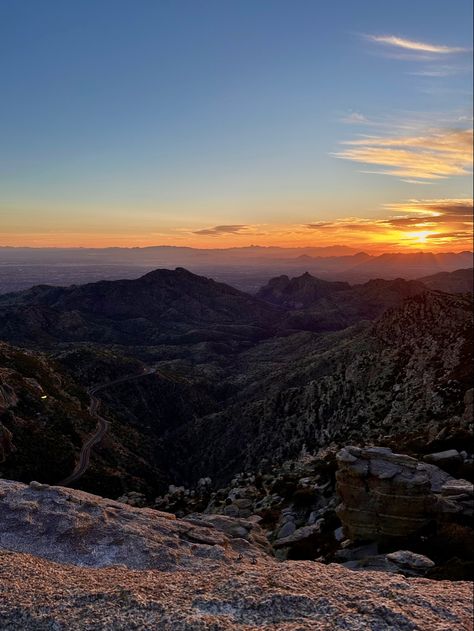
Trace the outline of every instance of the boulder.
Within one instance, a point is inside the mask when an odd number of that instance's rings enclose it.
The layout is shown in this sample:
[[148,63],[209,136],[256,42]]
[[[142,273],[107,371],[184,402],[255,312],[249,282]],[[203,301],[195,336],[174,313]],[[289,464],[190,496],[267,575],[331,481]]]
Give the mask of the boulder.
[[278,531],[277,535],[277,539],[282,539],[286,538],[290,536],[295,532],[296,528],[294,521],[290,520],[288,520],[282,525]]
[[321,522],[325,520],[320,520],[312,525],[299,528],[295,530],[287,536],[276,539],[273,543],[273,547],[276,549],[286,547],[292,547],[296,544],[304,544],[321,533]]
[[338,469],[336,473],[337,491],[342,502],[337,509],[337,513],[343,524],[345,533],[352,540],[379,540],[389,538],[408,537],[420,532],[427,525],[447,513],[469,515],[472,510],[472,485],[465,481],[456,480],[433,464],[419,462],[415,459],[406,455],[393,453],[390,449],[378,447],[362,448],[349,446],[342,449],[337,455]]
[[217,514],[213,515],[198,513],[186,516],[185,520],[196,524],[203,527],[209,526],[224,533],[226,536],[232,539],[244,539],[271,556],[274,552],[263,530],[259,525],[260,516],[254,515],[247,519],[239,518],[231,518],[227,516]]
[[377,571],[395,574],[401,574],[405,576],[425,576],[428,571],[432,569],[435,565],[428,557],[405,550],[386,554],[382,554],[357,558],[343,563],[344,567],[352,570],[361,571]]
[[[102,498],[80,491],[33,482],[29,485],[0,479],[0,548],[29,553],[63,563],[92,567],[100,567],[123,564],[136,569],[155,568],[172,571],[179,567],[191,568],[202,563],[203,558],[227,560],[231,558],[254,558],[265,554],[263,537],[257,524],[246,527],[248,534],[246,538],[230,535],[231,522],[224,529],[223,525],[208,517],[198,520],[177,519],[174,515],[147,508],[138,508],[112,500]],[[261,545],[250,545],[250,540],[256,541],[257,536],[261,536]],[[234,522],[233,527],[242,525]]]
[[474,515],[474,484],[468,481],[461,479],[449,479],[442,485],[441,490],[442,499],[439,503],[441,511],[448,501],[450,505],[454,505],[457,509],[455,512],[460,513],[464,516],[470,518]]
[[414,571],[420,571],[425,572],[435,566],[434,562],[426,556],[405,550],[401,550],[390,553],[386,555],[387,560],[403,568],[407,568]]
[[460,453],[455,448],[428,454],[424,456],[423,460],[428,463],[435,465],[452,474],[456,474],[459,470],[463,462],[463,459]]
[[429,463],[434,464],[441,467],[444,465],[457,464],[462,461],[462,456],[456,449],[450,449],[445,451],[428,454],[424,456],[424,460]]

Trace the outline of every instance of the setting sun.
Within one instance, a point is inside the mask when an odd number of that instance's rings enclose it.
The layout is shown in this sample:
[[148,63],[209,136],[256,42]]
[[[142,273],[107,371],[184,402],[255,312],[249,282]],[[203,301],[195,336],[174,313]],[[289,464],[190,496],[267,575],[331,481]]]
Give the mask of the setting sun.
[[427,238],[432,235],[436,234],[435,232],[427,230],[424,231],[412,232],[406,234],[413,243],[414,244],[418,245],[427,243]]

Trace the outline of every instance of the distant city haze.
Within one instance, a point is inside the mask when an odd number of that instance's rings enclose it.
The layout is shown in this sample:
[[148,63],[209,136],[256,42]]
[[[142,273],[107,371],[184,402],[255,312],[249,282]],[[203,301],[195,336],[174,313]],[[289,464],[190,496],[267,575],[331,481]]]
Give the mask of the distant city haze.
[[63,286],[107,280],[132,279],[158,268],[165,269],[185,268],[190,271],[231,285],[244,291],[255,293],[273,277],[282,275],[293,277],[308,273],[322,279],[362,283],[374,278],[393,279],[399,278],[418,279],[434,274],[472,268],[473,251],[432,253],[420,251],[392,253],[370,254],[345,246],[294,248],[264,247],[257,246],[221,249],[197,249],[186,247],[157,246],[141,248],[22,248],[0,247],[0,294],[27,289],[33,286],[45,284]]

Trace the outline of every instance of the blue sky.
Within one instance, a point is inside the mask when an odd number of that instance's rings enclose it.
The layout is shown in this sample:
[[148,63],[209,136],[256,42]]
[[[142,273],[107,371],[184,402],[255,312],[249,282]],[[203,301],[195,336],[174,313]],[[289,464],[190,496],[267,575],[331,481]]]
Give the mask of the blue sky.
[[[449,136],[449,165],[419,167],[392,165],[394,146],[364,146],[363,138],[419,138],[425,157],[445,143],[445,130],[468,130],[472,125],[471,73],[472,11],[469,0],[359,1],[340,0],[332,3],[301,0],[210,1],[0,0],[0,220],[0,236],[4,244],[130,244],[170,242],[208,245],[212,237],[195,234],[212,226],[243,226],[230,232],[216,231],[221,243],[312,242],[327,235],[308,234],[301,226],[350,218],[385,218],[388,207],[410,200],[464,199],[471,196],[470,170],[463,153],[464,137]],[[365,161],[376,153],[375,164]]]

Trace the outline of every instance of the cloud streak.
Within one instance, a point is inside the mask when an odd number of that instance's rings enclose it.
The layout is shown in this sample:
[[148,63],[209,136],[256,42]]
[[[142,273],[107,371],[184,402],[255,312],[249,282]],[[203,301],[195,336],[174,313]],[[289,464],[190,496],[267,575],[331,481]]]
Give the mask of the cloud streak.
[[367,136],[353,140],[345,141],[341,144],[347,147],[341,151],[333,153],[335,157],[381,168],[369,172],[406,178],[424,180],[433,180],[456,176],[467,175],[471,174],[473,138],[472,130],[468,129],[444,128],[446,129],[431,129],[415,135]]
[[427,53],[441,55],[455,54],[469,52],[470,49],[429,43],[407,39],[405,38],[393,35],[367,35],[366,38],[375,43],[381,44],[399,49],[407,50],[419,53]]
[[246,231],[251,227],[243,224],[235,224],[233,225],[220,225],[208,228],[201,229],[193,232],[193,234],[198,235],[213,236],[217,236],[225,234],[238,234]]

